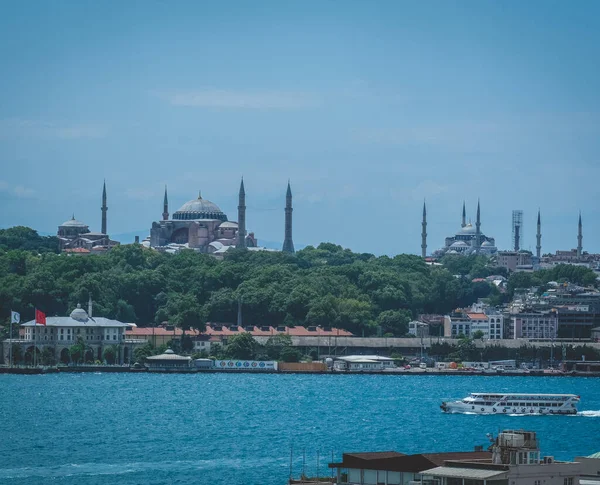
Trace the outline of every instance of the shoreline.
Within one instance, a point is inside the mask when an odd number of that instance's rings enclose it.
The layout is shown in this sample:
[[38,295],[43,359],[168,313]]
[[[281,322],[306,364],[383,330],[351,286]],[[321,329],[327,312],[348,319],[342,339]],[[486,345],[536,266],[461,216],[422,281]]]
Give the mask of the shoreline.
[[442,370],[433,369],[421,370],[423,369],[388,371],[368,371],[294,370],[264,370],[260,371],[240,369],[233,370],[215,369],[194,369],[152,370],[121,366],[63,366],[57,367],[36,368],[30,367],[0,367],[0,374],[30,375],[68,373],[110,373],[175,374],[279,374],[283,375],[298,374],[329,375],[373,375],[424,376],[478,376],[495,377],[499,376],[526,377],[600,377],[600,372],[587,372],[579,371],[546,373],[542,371],[531,371],[527,372],[513,371],[492,372],[474,371]]

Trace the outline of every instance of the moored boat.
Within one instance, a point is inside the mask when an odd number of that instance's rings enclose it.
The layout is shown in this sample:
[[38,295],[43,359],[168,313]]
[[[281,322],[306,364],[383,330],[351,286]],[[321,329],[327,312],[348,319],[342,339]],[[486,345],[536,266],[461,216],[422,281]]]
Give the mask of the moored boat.
[[548,415],[546,414],[567,415],[577,414],[577,404],[580,400],[580,396],[572,394],[533,394],[511,393],[473,393],[461,400],[445,402],[440,406],[443,412],[452,413],[495,414]]

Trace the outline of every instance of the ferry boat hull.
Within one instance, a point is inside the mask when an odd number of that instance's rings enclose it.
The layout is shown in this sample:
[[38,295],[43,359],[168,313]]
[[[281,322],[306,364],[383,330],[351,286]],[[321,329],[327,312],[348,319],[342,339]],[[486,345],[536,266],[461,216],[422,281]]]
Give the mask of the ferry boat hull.
[[577,413],[577,404],[580,400],[579,396],[574,395],[526,394],[492,394],[474,393],[460,401],[443,402],[440,407],[444,413],[481,414],[556,415],[572,415]]

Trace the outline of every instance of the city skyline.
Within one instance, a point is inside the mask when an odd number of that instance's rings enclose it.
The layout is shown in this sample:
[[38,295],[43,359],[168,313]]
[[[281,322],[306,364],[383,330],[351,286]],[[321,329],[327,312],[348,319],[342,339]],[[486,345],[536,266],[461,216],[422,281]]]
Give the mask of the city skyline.
[[215,203],[233,220],[237,217],[238,181],[243,175],[247,194],[247,228],[262,240],[283,243],[286,180],[290,179],[294,190],[294,245],[333,242],[356,251],[378,254],[421,253],[421,221],[423,198],[427,201],[427,253],[442,247],[445,237],[459,230],[462,202],[466,199],[467,217],[474,221],[477,199],[481,200],[482,232],[494,235],[498,249],[511,249],[511,211],[524,210],[521,247],[535,253],[537,210],[542,214],[542,252],[576,248],[578,214],[583,214],[583,251],[600,252],[598,193],[600,138],[600,66],[591,61],[600,56],[600,4],[583,1],[577,9],[554,2],[468,2],[452,5],[445,2],[363,4],[351,1],[342,6],[319,3],[288,5],[265,1],[259,5],[201,5],[183,2],[176,8],[155,1],[144,8],[115,2],[80,4],[5,5],[0,20],[0,51],[5,62],[0,108],[0,200],[3,206],[0,228],[23,224],[50,235],[73,214],[99,232],[102,179],[108,184],[108,234],[149,233],[151,222],[160,218],[166,183],[172,212],[199,192]]

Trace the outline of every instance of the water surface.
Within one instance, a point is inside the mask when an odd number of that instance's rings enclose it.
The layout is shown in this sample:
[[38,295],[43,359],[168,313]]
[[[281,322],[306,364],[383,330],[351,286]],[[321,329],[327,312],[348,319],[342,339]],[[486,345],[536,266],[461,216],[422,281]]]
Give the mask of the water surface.
[[[136,484],[183,483],[242,485],[283,485],[289,474],[291,444],[294,449],[293,473],[298,476],[303,462],[308,474],[316,473],[318,457],[321,474],[328,473],[326,463],[343,452],[393,450],[407,453],[470,450],[477,444],[487,444],[485,435],[507,428],[523,428],[538,431],[543,454],[565,459],[600,451],[600,378],[473,376],[297,375],[207,374],[181,375],[117,374],[83,374],[31,375],[27,376],[0,375],[0,483],[21,484]],[[439,412],[440,401],[478,391],[509,392],[573,393],[582,395],[579,416],[446,415]]]

